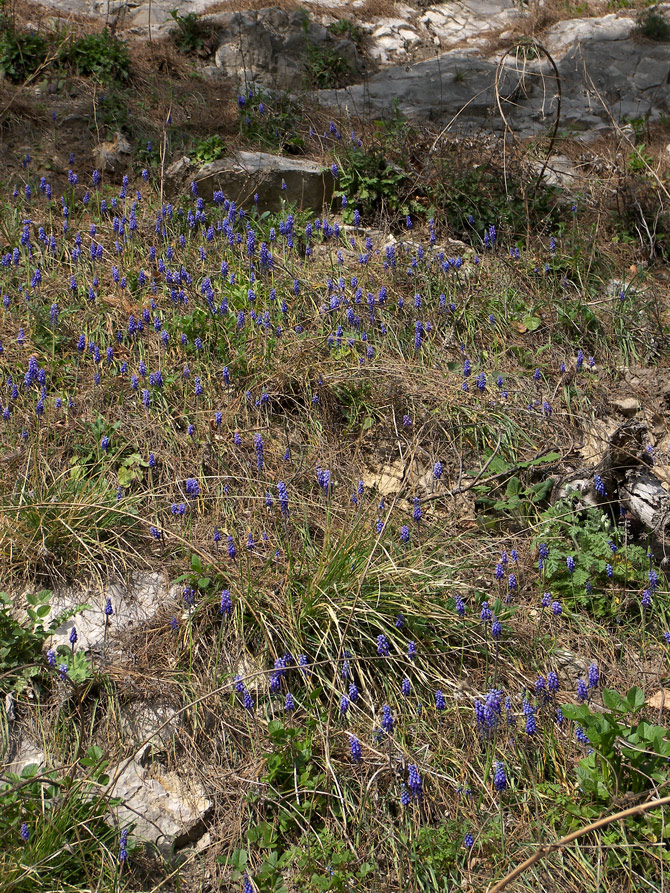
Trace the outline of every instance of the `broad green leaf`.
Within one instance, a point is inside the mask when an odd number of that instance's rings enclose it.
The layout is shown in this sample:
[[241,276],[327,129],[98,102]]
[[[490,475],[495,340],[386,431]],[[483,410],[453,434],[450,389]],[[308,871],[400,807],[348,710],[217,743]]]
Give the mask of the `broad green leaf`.
[[637,712],[644,706],[645,700],[644,692],[637,686],[633,686],[628,692],[626,699],[629,705],[629,709],[633,712]]
[[628,713],[630,708],[626,700],[616,690],[608,689],[603,689],[602,694],[603,703],[605,707],[615,713],[624,714]]
[[526,328],[530,332],[534,332],[540,327],[542,323],[541,319],[535,316],[530,315],[526,315],[523,319],[523,323]]
[[590,713],[589,708],[585,705],[575,705],[569,704],[567,705],[563,705],[561,709],[564,716],[567,719],[583,723],[590,717]]

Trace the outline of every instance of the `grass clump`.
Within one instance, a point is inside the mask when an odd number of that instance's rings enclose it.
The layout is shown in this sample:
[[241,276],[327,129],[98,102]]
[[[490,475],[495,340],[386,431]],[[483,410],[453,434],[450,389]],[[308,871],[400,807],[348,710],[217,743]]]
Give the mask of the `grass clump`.
[[[0,889],[19,891],[79,890],[93,884],[105,889],[126,888],[117,859],[118,851],[118,832],[109,821],[108,810],[113,803],[104,790],[110,779],[105,772],[107,765],[99,748],[92,747],[80,762],[87,776],[79,778],[53,771],[41,772],[35,763],[25,767],[20,774],[12,773],[0,786],[0,863],[2,870]],[[52,870],[57,872],[57,885],[53,884]]]

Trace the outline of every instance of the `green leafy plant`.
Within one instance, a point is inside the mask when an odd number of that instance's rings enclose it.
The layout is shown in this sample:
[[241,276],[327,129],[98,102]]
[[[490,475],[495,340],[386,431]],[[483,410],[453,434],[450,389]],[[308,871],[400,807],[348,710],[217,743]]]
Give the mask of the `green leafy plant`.
[[653,158],[646,150],[646,143],[640,143],[639,145],[634,147],[631,152],[628,159],[628,166],[631,171],[638,173],[645,172],[653,162]]
[[317,46],[308,42],[305,61],[308,85],[321,89],[335,88],[345,85],[350,80],[351,70],[349,64],[334,48],[327,46]]
[[170,35],[179,51],[185,54],[196,52],[202,49],[205,41],[209,34],[209,29],[205,27],[196,13],[192,12],[180,16],[177,9],[170,10],[170,15],[176,24],[176,28],[171,29]]
[[73,651],[62,644],[56,651],[57,659],[57,663],[59,667],[64,665],[68,682],[72,685],[76,686],[81,684],[92,678],[94,670],[91,662],[83,650]]
[[117,476],[118,482],[121,487],[126,488],[130,486],[134,483],[143,479],[145,468],[149,467],[149,462],[142,457],[139,453],[134,453],[123,458],[117,472]]
[[191,154],[193,159],[200,164],[205,164],[219,159],[224,153],[226,149],[226,145],[222,138],[217,134],[213,134],[200,140],[195,146]]
[[[574,609],[585,609],[596,617],[605,618],[613,616],[634,604],[638,605],[638,600],[629,598],[628,591],[636,585],[640,587],[645,586],[648,561],[645,547],[629,543],[623,549],[618,540],[618,533],[609,514],[598,508],[576,509],[570,498],[558,501],[541,515],[542,520],[536,542],[536,548],[542,543],[548,548],[548,557],[542,561],[545,585],[559,595]],[[574,570],[570,572],[567,559],[574,559]]]
[[328,29],[330,33],[337,37],[349,39],[360,49],[364,42],[366,33],[362,27],[356,22],[350,19],[339,19],[338,21],[329,25]]
[[[375,424],[379,416],[379,412],[374,405],[372,390],[369,383],[346,382],[340,385],[333,386],[332,392],[337,399],[337,407],[346,423],[347,431],[369,431]],[[342,352],[351,348],[342,347]]]
[[299,882],[299,887],[307,893],[344,893],[357,888],[376,868],[370,860],[361,862],[354,855],[344,840],[338,837],[330,829],[324,828],[317,833],[313,832],[304,838],[288,852],[291,862],[292,875],[294,882]]
[[[270,804],[280,831],[283,835],[305,823],[318,824],[321,811],[327,805],[327,798],[321,792],[326,782],[325,775],[313,757],[315,719],[310,716],[304,729],[294,727],[280,720],[272,720],[268,725],[268,734],[273,748],[265,754],[266,768],[263,780],[270,788]],[[299,798],[295,798],[296,784],[299,792]]]
[[[247,832],[247,839],[249,844],[268,853],[254,874],[254,888],[261,893],[288,893],[288,889],[284,883],[282,871],[290,864],[292,856],[291,851],[282,852],[278,849],[280,842],[276,828],[268,822],[260,821],[249,828]],[[235,882],[240,882],[247,873],[248,865],[248,853],[246,849],[239,848],[233,852],[231,857],[220,856],[217,861],[232,869],[230,878]]]
[[[98,98],[96,105],[96,120],[99,127],[107,138],[111,138],[116,131],[130,132],[128,117],[129,98],[127,89],[121,89],[115,85],[107,88]],[[96,122],[91,122],[93,128]]]
[[[398,834],[412,867],[412,873],[418,889],[440,893],[449,893],[458,876],[458,868],[464,857],[463,842],[463,821],[447,818],[435,825],[423,825],[410,835],[403,831]],[[477,839],[478,851],[494,852],[500,845],[501,832],[499,823],[493,823],[480,830]]]
[[591,745],[592,752],[580,760],[576,770],[581,791],[595,800],[608,802],[627,794],[641,794],[670,782],[670,741],[667,727],[651,724],[639,716],[645,705],[645,695],[639,687],[633,686],[624,697],[614,689],[602,689],[604,712],[588,704],[562,706],[563,715],[581,726]]
[[13,610],[11,597],[6,592],[0,592],[0,692],[21,691],[33,680],[46,678],[46,668],[42,655],[42,648],[45,641],[65,622],[88,607],[85,604],[58,614],[45,626],[46,619],[51,612],[50,601],[52,594],[49,590],[43,590],[35,594],[29,594],[26,598],[26,615],[22,623],[17,619]]
[[347,196],[347,206],[344,210],[344,219],[350,223],[353,219],[354,210],[358,210],[362,215],[369,216],[386,212],[397,213],[410,213],[410,204],[408,190],[411,180],[410,175],[386,157],[382,151],[377,149],[370,152],[359,150],[353,150],[337,159],[340,173],[338,196]]
[[535,459],[511,463],[498,456],[493,456],[487,469],[499,479],[494,482],[473,488],[477,496],[476,504],[478,509],[524,523],[528,522],[548,498],[555,482],[553,477],[545,477],[538,481],[532,481],[532,471],[546,464],[556,462],[560,457],[559,453],[551,452]]
[[119,430],[121,426],[120,422],[109,423],[104,417],[98,414],[96,418],[84,425],[82,435],[73,446],[74,455],[70,462],[70,478],[74,481],[79,481],[88,475],[100,460],[100,442],[103,436],[112,438]]
[[[640,687],[632,686],[624,697],[614,689],[602,690],[603,710],[587,704],[562,706],[563,715],[580,726],[589,741],[589,753],[578,762],[576,773],[583,807],[572,803],[566,811],[580,821],[597,817],[604,807],[609,808],[628,799],[636,800],[654,793],[665,793],[670,782],[670,739],[667,727],[650,723],[643,716],[645,697]],[[669,832],[662,815],[651,812],[642,817],[629,819],[626,824],[631,827],[630,837],[640,843],[668,840]],[[607,842],[614,846],[626,840],[621,829],[611,828]],[[640,850],[633,859],[643,871],[651,871]],[[617,863],[616,852],[608,852],[608,866],[615,867]],[[668,860],[666,851],[660,854],[661,859]]]
[[60,60],[72,67],[79,75],[92,76],[103,84],[110,84],[116,81],[127,81],[130,76],[130,57],[126,45],[106,28],[104,31],[87,35],[64,45],[60,52]]
[[[267,853],[260,867],[253,872],[254,884],[261,893],[288,893],[283,876],[285,870],[297,859],[302,869],[309,862],[302,847],[292,846],[289,841],[300,830],[308,827],[317,833],[321,832],[328,799],[323,792],[326,781],[325,774],[314,758],[313,748],[316,720],[313,716],[308,718],[304,727],[299,728],[279,720],[271,720],[267,726],[271,747],[265,754],[265,772],[261,780],[267,787],[263,797],[251,794],[247,798],[250,808],[262,809],[263,818],[259,818],[247,829],[247,844]],[[237,850],[230,859],[223,857],[219,860],[233,868],[233,880],[239,880],[247,866],[247,850]],[[341,886],[320,886],[316,884],[308,888],[314,890],[340,890]]]
[[307,86],[321,88],[330,88],[342,86],[347,83],[350,73],[350,67],[346,60],[331,46],[321,44],[315,45],[310,38],[310,24],[307,12],[302,10],[302,26],[305,37],[305,58],[304,56]]
[[41,35],[32,31],[20,32],[16,30],[4,16],[0,16],[0,73],[15,83],[20,83],[35,72],[46,61],[47,51],[47,42]]
[[348,204],[343,211],[344,221],[351,223],[356,208],[362,215],[371,216],[388,214],[422,216],[427,212],[423,202],[417,199],[425,196],[432,197],[432,187],[418,185],[405,166],[408,161],[415,132],[395,99],[392,112],[388,117],[375,120],[375,135],[365,150],[354,144],[336,160],[341,171],[337,196],[346,196]]
[[202,595],[212,591],[222,581],[219,575],[210,568],[204,567],[200,556],[195,553],[191,555],[191,571],[183,574],[177,577],[174,582],[177,584],[185,583]]
[[505,171],[494,161],[475,160],[469,165],[464,165],[462,158],[451,158],[447,156],[441,161],[441,171],[432,198],[436,206],[445,217],[450,230],[466,241],[479,242],[487,226],[495,221],[497,227],[509,229],[512,234],[525,234],[529,226],[556,227],[561,219],[561,210],[558,200],[561,192],[556,188],[543,183],[537,188],[519,173],[512,170]]

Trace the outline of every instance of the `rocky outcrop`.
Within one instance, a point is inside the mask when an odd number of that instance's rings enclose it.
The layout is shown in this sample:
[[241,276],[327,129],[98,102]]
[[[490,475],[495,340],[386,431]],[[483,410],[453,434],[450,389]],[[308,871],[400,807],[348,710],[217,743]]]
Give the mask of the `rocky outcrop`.
[[[327,67],[328,61],[333,62],[333,55],[338,58],[337,69],[349,80],[358,80],[363,70],[362,61],[353,42],[347,39],[336,39],[324,25],[307,18],[303,9],[289,13],[275,7],[208,17],[207,24],[215,29],[218,48],[215,54],[215,64],[238,85],[253,83],[273,88],[293,90],[311,81],[310,58],[313,65],[319,62]],[[329,72],[324,71],[322,76],[327,77]]]
[[[634,18],[624,12],[562,21],[539,33],[539,41],[557,65],[559,80],[543,51],[537,57],[522,48],[532,11],[509,0],[449,0],[443,4],[395,3],[392,16],[362,16],[365,0],[326,0],[309,4],[307,17],[303,10],[288,13],[276,7],[203,16],[202,23],[210,29],[213,57],[203,72],[243,86],[253,83],[291,91],[327,82],[329,54],[335,54],[352,85],[318,92],[322,103],[359,115],[391,115],[395,106],[407,117],[432,121],[455,130],[512,128],[521,138],[552,130],[556,118],[560,83],[560,126],[585,139],[612,127],[612,120],[657,119],[670,113],[670,54],[666,45],[637,36]],[[152,0],[151,18],[147,0],[38,0],[63,15],[71,11],[113,21],[118,32],[141,37],[148,35],[150,18],[154,36],[166,35],[175,25],[169,11],[174,8],[180,16],[206,13],[211,0]],[[364,36],[364,55],[371,75],[363,84],[367,66],[358,46],[343,33],[336,37],[329,28],[341,18],[353,21]],[[497,66],[503,56],[505,68],[497,81],[505,120],[500,115],[495,90]],[[507,48],[516,45],[523,49],[505,55]],[[667,16],[670,3],[656,7]],[[323,79],[314,78],[315,61]]]
[[[633,19],[613,15],[562,22],[547,33],[546,48],[557,65],[561,94],[560,124],[588,138],[612,127],[612,120],[647,118],[653,121],[670,112],[670,54],[666,45],[642,41],[635,36]],[[319,92],[322,103],[361,114],[390,115],[395,105],[408,117],[434,121],[453,128],[477,126],[501,130],[506,126],[498,111],[496,99],[496,71],[502,52],[485,57],[476,51],[458,49],[411,66],[391,66],[372,77],[366,85]],[[529,136],[552,127],[558,108],[559,87],[553,68],[543,53],[536,58],[509,54],[498,85],[507,122],[519,136]]]

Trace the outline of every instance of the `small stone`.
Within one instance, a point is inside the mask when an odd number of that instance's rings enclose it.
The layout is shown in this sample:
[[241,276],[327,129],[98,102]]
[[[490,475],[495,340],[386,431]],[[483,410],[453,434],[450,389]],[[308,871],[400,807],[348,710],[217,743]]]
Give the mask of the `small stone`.
[[625,397],[612,397],[611,404],[619,413],[627,418],[633,417],[640,411],[641,407],[640,401],[635,397],[631,396]]
[[398,32],[399,36],[405,41],[411,43],[419,42],[420,40],[419,36],[413,31],[409,29],[405,28],[401,28]]
[[184,184],[188,176],[191,166],[191,159],[187,156],[182,156],[167,167],[164,173],[164,182],[168,188],[174,187],[181,188]]
[[113,140],[103,142],[93,149],[93,156],[96,167],[102,171],[113,172],[126,167],[129,161],[131,151],[131,147],[129,142],[121,132],[117,131]]
[[44,764],[44,751],[34,742],[28,739],[22,739],[15,751],[10,761],[3,767],[4,771],[20,775],[27,766],[31,765],[35,765],[41,768]]

